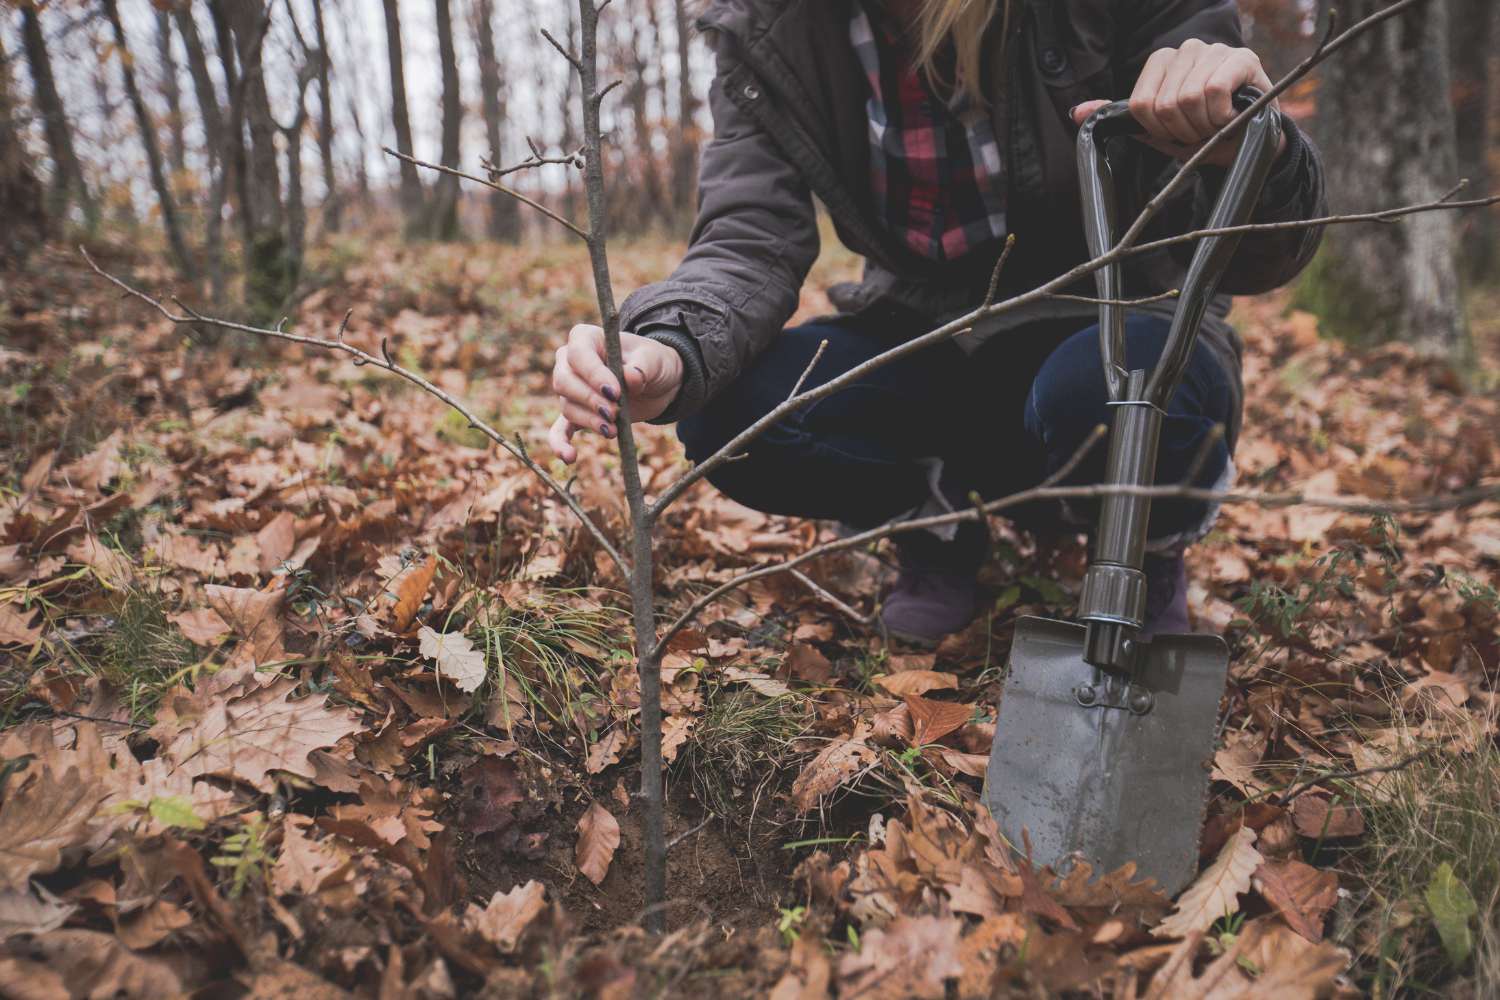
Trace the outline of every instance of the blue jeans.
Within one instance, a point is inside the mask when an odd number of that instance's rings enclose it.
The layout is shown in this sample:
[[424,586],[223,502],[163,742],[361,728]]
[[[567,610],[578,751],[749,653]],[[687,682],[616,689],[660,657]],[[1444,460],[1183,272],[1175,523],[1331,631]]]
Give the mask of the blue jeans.
[[[1096,425],[1112,423],[1095,325],[1079,331],[1074,324],[1049,322],[994,336],[972,355],[949,342],[931,346],[877,369],[855,383],[788,415],[749,446],[746,458],[723,465],[708,478],[723,493],[742,504],[768,513],[842,521],[860,528],[876,526],[927,501],[932,458],[942,459],[943,491],[962,498],[975,490],[988,501],[1035,485],[1073,456]],[[872,322],[866,317],[842,317],[789,328],[750,364],[740,378],[677,428],[689,459],[700,462],[787,397],[824,339],[828,345],[803,388],[825,383],[924,328],[913,318],[895,316]],[[1211,350],[1199,342],[1162,424],[1157,482],[1180,483],[1216,425],[1228,425],[1233,398],[1230,375]],[[1161,354],[1170,325],[1162,317],[1135,315],[1126,322],[1127,367],[1151,369]],[[1153,540],[1196,530],[1208,517],[1206,503],[1158,500],[1153,506],[1149,532]],[[1025,528],[1043,529],[1061,526],[1061,505],[1052,502],[1006,512]],[[1101,441],[1065,482],[1098,483],[1104,478],[1107,444]],[[1212,486],[1225,472],[1231,455],[1222,437],[1208,453],[1196,482]],[[1074,513],[1092,520],[1092,504],[1071,504]]]

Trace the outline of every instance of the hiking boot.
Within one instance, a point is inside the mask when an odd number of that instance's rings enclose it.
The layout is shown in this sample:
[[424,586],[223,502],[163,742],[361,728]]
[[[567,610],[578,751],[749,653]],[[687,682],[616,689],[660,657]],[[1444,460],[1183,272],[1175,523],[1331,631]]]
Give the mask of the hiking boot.
[[880,613],[882,623],[890,636],[924,648],[934,647],[945,637],[964,628],[973,619],[978,603],[977,572],[986,554],[984,531],[977,525],[963,524],[952,541],[945,542],[926,532],[910,532],[910,537],[896,536],[899,571],[897,582],[883,602]]
[[1187,593],[1188,587],[1184,558],[1180,554],[1173,556],[1146,555],[1143,568],[1146,578],[1146,598],[1145,621],[1140,633],[1140,638],[1149,639],[1159,634],[1188,634],[1192,631],[1188,616]]

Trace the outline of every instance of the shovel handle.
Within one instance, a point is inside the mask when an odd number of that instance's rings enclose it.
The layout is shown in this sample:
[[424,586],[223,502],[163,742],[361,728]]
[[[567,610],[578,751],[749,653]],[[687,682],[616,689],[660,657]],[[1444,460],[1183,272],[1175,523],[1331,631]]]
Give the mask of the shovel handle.
[[[1190,357],[1207,306],[1239,242],[1239,235],[1207,237],[1200,241],[1187,271],[1162,359],[1146,381],[1142,401],[1164,410]],[[1077,151],[1086,239],[1092,256],[1109,252],[1115,241],[1116,197],[1105,145],[1111,138],[1143,134],[1144,130],[1123,101],[1108,105],[1093,114],[1079,130]],[[1259,198],[1280,143],[1282,129],[1278,114],[1268,105],[1250,118],[1237,155],[1206,228],[1216,229],[1245,224]],[[1116,260],[1095,271],[1100,307],[1100,338],[1104,372],[1111,400],[1124,403],[1129,389],[1129,373],[1125,366],[1124,308],[1114,303],[1122,298],[1120,268]],[[1256,88],[1244,87],[1233,96],[1236,109],[1243,112],[1263,96]]]

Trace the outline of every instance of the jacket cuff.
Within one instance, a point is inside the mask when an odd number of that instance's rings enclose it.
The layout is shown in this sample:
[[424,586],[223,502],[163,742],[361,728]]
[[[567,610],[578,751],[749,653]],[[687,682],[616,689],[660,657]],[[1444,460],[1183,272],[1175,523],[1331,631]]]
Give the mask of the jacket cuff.
[[[1278,112],[1286,139],[1286,146],[1273,164],[1251,218],[1251,222],[1273,222],[1302,217],[1301,202],[1309,184],[1307,173],[1310,158],[1307,138],[1293,120],[1283,112]],[[1199,169],[1207,194],[1216,197],[1229,173],[1228,168],[1210,164]]]
[[635,330],[637,334],[672,347],[680,356],[683,369],[682,381],[677,394],[665,411],[647,422],[662,425],[674,423],[682,416],[696,412],[703,404],[706,391],[706,376],[701,351],[695,339],[684,330],[665,321],[646,321]]
[[1297,209],[1308,186],[1307,170],[1309,160],[1308,141],[1299,126],[1286,114],[1278,112],[1286,139],[1286,146],[1267,179],[1256,214],[1257,218],[1270,221],[1301,214]]

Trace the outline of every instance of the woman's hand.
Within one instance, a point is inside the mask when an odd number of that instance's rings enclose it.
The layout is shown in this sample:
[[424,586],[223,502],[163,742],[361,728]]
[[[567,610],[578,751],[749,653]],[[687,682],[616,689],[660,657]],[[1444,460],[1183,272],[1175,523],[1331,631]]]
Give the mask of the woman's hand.
[[[577,452],[570,439],[579,431],[594,431],[613,439],[621,394],[619,384],[606,365],[604,331],[598,326],[581,325],[573,327],[565,344],[557,349],[552,383],[562,405],[562,412],[550,429],[549,442],[554,452],[567,464],[576,461]],[[683,374],[681,358],[673,347],[633,334],[621,333],[625,382],[633,421],[649,420],[665,411],[678,392]]]
[[[1146,130],[1142,141],[1182,161],[1188,158],[1237,115],[1232,99],[1235,92],[1246,84],[1267,91],[1272,85],[1257,55],[1251,50],[1189,39],[1179,48],[1158,50],[1150,56],[1129,99],[1130,111]],[[1204,160],[1212,165],[1230,166],[1239,147],[1234,140],[1218,144]],[[1093,112],[1106,105],[1106,101],[1088,101],[1072,109],[1075,124],[1081,125]]]

